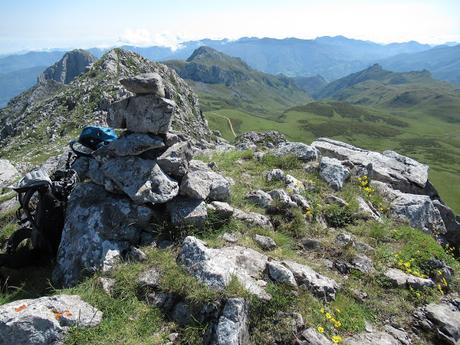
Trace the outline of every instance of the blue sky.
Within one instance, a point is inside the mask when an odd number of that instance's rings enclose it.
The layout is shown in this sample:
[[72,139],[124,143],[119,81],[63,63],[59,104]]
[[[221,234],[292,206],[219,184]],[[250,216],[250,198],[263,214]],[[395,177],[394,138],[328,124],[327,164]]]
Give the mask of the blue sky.
[[370,40],[383,43],[415,40],[425,43],[441,43],[451,41],[460,41],[460,0],[324,0],[320,1],[298,0],[245,0],[220,1],[200,0],[169,0],[165,1],[129,0],[73,0],[5,0],[0,3],[0,53],[36,49],[108,46],[124,43],[140,45],[163,45],[175,47],[182,41],[204,38],[236,38],[247,36],[284,38],[288,37],[311,38],[327,35],[342,35],[353,38]]

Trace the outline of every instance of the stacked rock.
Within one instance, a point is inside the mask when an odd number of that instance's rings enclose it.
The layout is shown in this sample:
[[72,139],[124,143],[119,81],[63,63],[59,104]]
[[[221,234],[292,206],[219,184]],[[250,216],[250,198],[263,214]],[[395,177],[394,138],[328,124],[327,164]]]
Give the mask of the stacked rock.
[[[192,145],[180,134],[171,132],[171,125],[176,109],[174,101],[168,98],[161,76],[155,72],[121,80],[122,84],[135,95],[112,104],[109,110],[108,124],[113,127],[125,129],[119,139],[104,146],[93,153],[94,158],[79,157],[73,166],[84,183],[76,187],[69,200],[66,221],[58,254],[58,263],[55,274],[56,280],[70,286],[80,278],[80,272],[110,268],[113,264],[112,259],[140,244],[147,233],[152,237],[154,220],[169,223],[174,227],[203,226],[208,216],[207,202],[228,200],[230,196],[230,181],[214,171],[203,162],[192,160]],[[79,262],[74,261],[76,257],[80,257]]]
[[95,183],[103,185],[107,191],[126,194],[137,204],[147,204],[151,205],[166,204],[171,223],[176,226],[189,225],[201,226],[207,215],[205,201],[227,201],[230,195],[230,181],[212,170],[204,163],[192,160],[192,145],[178,134],[171,132],[171,125],[176,109],[175,101],[167,98],[162,78],[158,73],[147,73],[124,79],[119,82],[135,95],[112,104],[109,110],[108,125],[115,128],[126,128],[125,133],[117,140],[101,148],[94,153],[96,159],[89,162],[88,177]]

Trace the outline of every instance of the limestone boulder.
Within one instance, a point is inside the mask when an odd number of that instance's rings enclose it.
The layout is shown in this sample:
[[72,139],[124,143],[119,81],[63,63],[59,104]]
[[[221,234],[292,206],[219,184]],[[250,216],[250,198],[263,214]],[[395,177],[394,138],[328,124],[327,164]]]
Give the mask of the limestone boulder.
[[106,271],[110,270],[130,247],[139,243],[142,230],[149,226],[153,214],[150,208],[134,204],[129,198],[106,192],[103,187],[92,183],[84,183],[76,186],[69,198],[61,242],[58,250],[55,269],[53,273],[53,279],[58,285],[73,286],[83,277],[99,270]]
[[334,158],[322,157],[320,163],[319,173],[321,178],[332,188],[337,191],[341,190],[344,184],[350,177],[350,173],[349,169],[343,166],[340,161]]
[[19,300],[0,306],[0,343],[3,345],[16,345],[20,344],[37,345],[45,345],[62,343],[65,335],[71,327],[93,327],[98,325],[102,319],[102,313],[98,310],[82,300],[79,296],[71,295],[56,295],[58,296],[43,297],[35,299],[31,299]]
[[121,157],[108,160],[102,164],[101,169],[105,177],[109,179],[121,190],[135,202],[140,204],[147,203],[157,204],[158,203],[165,203],[179,194],[179,184],[164,173],[156,161],[142,159],[138,157]]
[[165,90],[163,78],[157,73],[152,72],[150,73],[145,73],[141,74],[131,77],[125,78],[120,80],[120,83],[128,90],[134,93],[139,95],[146,94],[153,94],[159,97],[165,97]]
[[107,119],[108,125],[115,128],[125,128],[133,132],[141,133],[164,134],[170,131],[174,115],[177,109],[177,105],[173,100],[165,98],[161,98],[156,95],[149,94],[131,97],[112,103],[109,108],[109,115]]

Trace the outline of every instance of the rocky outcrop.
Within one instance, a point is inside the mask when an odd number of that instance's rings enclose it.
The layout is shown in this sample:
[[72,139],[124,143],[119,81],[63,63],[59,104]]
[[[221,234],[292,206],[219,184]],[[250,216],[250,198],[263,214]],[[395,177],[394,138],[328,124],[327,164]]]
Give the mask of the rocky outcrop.
[[218,321],[215,333],[215,339],[210,343],[213,345],[246,345],[250,344],[249,324],[248,320],[249,316],[249,309],[248,304],[243,298],[231,298],[226,302],[221,316]]
[[71,286],[78,282],[83,276],[101,270],[106,271],[110,270],[130,247],[139,243],[142,231],[147,227],[153,215],[151,209],[145,206],[135,204],[128,198],[105,191],[103,187],[92,183],[85,183],[77,186],[71,194],[67,208],[67,215],[58,252],[56,265],[53,276],[54,281],[65,286]]
[[337,191],[341,190],[346,180],[350,178],[350,173],[349,169],[343,166],[340,161],[334,158],[322,157],[320,163],[320,168],[319,173],[322,179],[325,180],[328,185],[332,188]]
[[184,241],[178,259],[184,266],[187,271],[209,287],[220,290],[224,289],[231,281],[234,277],[250,292],[264,299],[269,299],[270,297],[259,284],[268,259],[265,255],[251,249],[239,246],[216,249],[207,248],[205,243],[193,237],[189,236]]
[[292,261],[277,262],[268,260],[268,257],[249,248],[238,246],[231,246],[218,249],[207,248],[205,243],[189,235],[184,241],[178,259],[189,273],[208,286],[214,289],[221,290],[227,287],[233,277],[237,279],[247,290],[262,299],[268,299],[272,297],[263,289],[266,284],[263,280],[263,274],[267,269],[272,280],[289,284],[293,287],[297,286],[310,291],[319,297],[328,300],[334,299],[336,291],[339,287],[335,281],[318,273],[309,267]]
[[337,159],[341,161],[348,161],[354,164],[365,168],[371,166],[369,174],[372,179],[390,184],[396,189],[406,192],[421,194],[425,194],[424,190],[428,182],[428,166],[420,163],[408,157],[400,155],[393,151],[386,151],[381,153],[365,150],[345,143],[330,139],[324,138],[320,138],[313,142],[312,146],[318,149],[322,155]]
[[457,295],[457,298],[448,297],[446,298],[438,304],[433,303],[418,309],[414,313],[414,325],[419,328],[431,334],[435,341],[435,343],[450,344],[455,345],[460,344],[460,300]]
[[394,287],[404,287],[416,289],[422,289],[428,287],[434,287],[434,283],[431,279],[427,279],[414,276],[415,275],[408,274],[398,269],[392,268],[386,271],[384,275],[390,282]]
[[304,162],[315,161],[319,159],[320,154],[317,148],[298,142],[287,142],[281,144],[271,151],[275,156],[292,156]]
[[12,183],[15,178],[19,176],[19,172],[17,170],[8,160],[4,159],[0,159],[0,188],[6,187],[8,184]]
[[3,345],[16,345],[20,344],[41,345],[57,344],[62,342],[63,339],[70,327],[93,327],[98,325],[102,319],[102,313],[85,302],[79,296],[69,295],[56,295],[58,296],[44,297],[36,299],[28,299],[16,301],[0,306],[0,343]]
[[81,49],[77,49],[66,53],[64,55],[61,59],[53,65],[47,68],[38,78],[38,82],[44,82],[48,80],[52,80],[64,84],[68,84],[80,75],[87,71],[90,65],[94,63],[97,59],[89,52]]

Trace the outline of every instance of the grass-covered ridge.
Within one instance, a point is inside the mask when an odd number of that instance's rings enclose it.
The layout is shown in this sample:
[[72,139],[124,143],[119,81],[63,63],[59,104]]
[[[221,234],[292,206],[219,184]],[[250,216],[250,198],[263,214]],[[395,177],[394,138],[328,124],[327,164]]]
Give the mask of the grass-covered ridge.
[[[196,323],[181,328],[172,322],[157,308],[147,304],[137,285],[137,276],[150,267],[156,267],[162,272],[161,289],[181,296],[193,305],[233,296],[241,296],[250,300],[250,325],[253,344],[266,344],[275,339],[289,343],[292,339],[292,332],[279,313],[301,313],[305,326],[323,330],[328,337],[345,337],[364,331],[366,320],[378,328],[390,320],[405,328],[409,328],[411,314],[416,307],[434,301],[439,301],[445,292],[458,290],[460,281],[457,273],[447,287],[427,289],[420,291],[390,288],[383,274],[387,268],[409,263],[411,271],[426,275],[432,274],[426,264],[431,258],[441,259],[459,273],[460,264],[430,236],[406,225],[395,223],[385,217],[383,223],[357,220],[352,216],[357,210],[356,197],[360,195],[386,213],[386,203],[373,192],[368,192],[358,180],[348,183],[341,192],[335,193],[313,173],[306,173],[299,161],[292,157],[279,158],[269,155],[257,160],[251,151],[233,151],[200,157],[202,160],[215,162],[221,173],[236,180],[232,190],[231,205],[248,211],[265,212],[245,199],[246,192],[257,189],[270,190],[283,187],[279,182],[267,182],[263,172],[278,167],[311,186],[304,194],[311,206],[306,222],[304,213],[295,211],[288,219],[279,215],[274,218],[280,224],[275,231],[249,227],[235,220],[217,226],[211,222],[202,230],[191,229],[185,234],[176,234],[177,242],[171,247],[163,249],[152,247],[141,248],[147,255],[147,260],[141,263],[125,262],[106,275],[116,281],[112,297],[105,293],[99,282],[100,274],[90,277],[72,289],[57,290],[47,281],[46,270],[29,275],[25,271],[18,277],[11,276],[8,289],[4,286],[0,293],[0,304],[21,298],[36,297],[40,288],[40,294],[77,294],[104,313],[103,322],[95,328],[71,330],[64,344],[130,344],[165,344],[170,333],[179,332],[179,344],[201,344],[203,335],[209,325]],[[237,244],[263,251],[253,239],[255,234],[271,236],[278,247],[265,253],[272,258],[293,260],[310,266],[320,273],[336,280],[341,286],[334,302],[326,302],[303,290],[295,291],[281,284],[269,283],[266,290],[274,297],[267,303],[249,295],[235,280],[225,291],[218,293],[209,289],[187,274],[176,260],[181,237],[192,234],[207,242],[210,247],[218,248],[228,244],[220,237],[225,232],[241,234]],[[337,259],[346,260],[357,254],[357,248],[339,248],[335,241],[337,234],[345,231],[353,235],[355,242],[365,243],[373,248],[366,253],[373,261],[376,272],[369,275],[354,270],[346,277],[328,267],[327,262]],[[321,250],[303,250],[300,245],[304,237],[321,241]],[[349,205],[341,209],[325,202],[325,197],[331,194],[343,198]],[[331,219],[337,228],[323,228],[317,221],[321,216]],[[419,345],[430,344],[421,338]],[[4,221],[9,215],[1,215]]]

